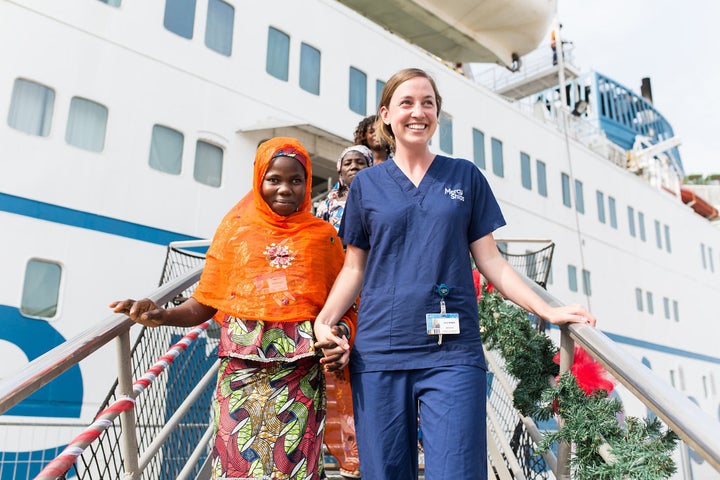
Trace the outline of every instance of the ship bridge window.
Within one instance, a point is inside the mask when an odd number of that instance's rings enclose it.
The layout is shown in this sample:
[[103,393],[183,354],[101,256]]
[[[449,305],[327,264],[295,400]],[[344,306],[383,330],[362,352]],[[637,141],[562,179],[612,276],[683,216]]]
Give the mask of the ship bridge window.
[[366,115],[367,107],[367,75],[360,70],[354,67],[350,67],[349,74],[349,108],[354,112],[364,116]]
[[617,221],[616,202],[613,196],[608,196],[608,204],[609,216],[610,224],[612,228],[617,229],[618,227]]
[[164,16],[164,27],[168,30],[184,38],[191,39],[193,35],[196,5],[196,0],[166,0]]
[[588,296],[592,296],[591,276],[591,272],[587,270],[583,269],[582,271],[583,293]]
[[544,197],[548,197],[547,186],[547,181],[546,164],[540,160],[536,160],[536,171],[538,190],[538,194]]
[[638,216],[638,227],[640,238],[643,242],[647,242],[646,236],[644,214],[644,213],[639,211],[637,212]]
[[654,307],[653,296],[652,292],[648,291],[646,293],[647,310],[649,314],[654,315]]
[[439,121],[439,137],[440,149],[447,154],[453,154],[453,121],[451,116],[441,111],[438,121]]
[[526,189],[531,190],[532,188],[531,162],[530,156],[524,152],[520,152],[521,181],[522,186]]
[[629,232],[632,237],[636,237],[635,216],[634,212],[634,208],[630,206],[627,207],[628,218],[628,222]]
[[153,125],[149,164],[153,168],[160,171],[171,174],[180,175],[181,169],[184,137],[182,133],[173,129],[159,125]]
[[663,303],[664,313],[665,319],[670,319],[670,301],[668,297],[663,297]]
[[665,241],[665,248],[668,253],[672,253],[671,243],[670,238],[670,228],[667,224],[663,226]]
[[473,161],[477,167],[484,170],[486,169],[485,150],[485,136],[483,132],[474,128],[472,130],[473,152]]
[[232,44],[234,25],[234,7],[221,0],[209,0],[207,14],[205,37],[205,43],[207,47],[225,56],[230,56],[232,51]]
[[585,213],[584,204],[584,196],[583,183],[579,180],[575,180],[575,195],[576,209],[579,213],[583,214]]
[[605,207],[604,200],[604,193],[596,189],[596,199],[597,207],[598,219],[602,224],[606,223]]
[[561,173],[562,197],[564,205],[569,208],[572,206],[571,196],[570,189],[570,179],[569,175],[565,173]]
[[65,138],[67,143],[86,150],[97,152],[101,152],[104,148],[105,139],[108,114],[108,109],[104,106],[93,101],[78,97],[73,97],[71,101]]
[[268,32],[268,40],[266,62],[266,71],[274,77],[288,82],[290,37],[283,32],[270,26]]
[[503,150],[503,146],[502,141],[492,137],[491,141],[491,145],[492,163],[493,173],[499,177],[504,177],[504,167]]
[[194,179],[199,182],[214,187],[219,187],[221,184],[223,160],[223,151],[221,148],[206,142],[198,140],[196,146],[196,150],[194,170]]
[[659,221],[655,220],[654,222],[656,237],[656,244],[658,249],[662,249],[662,238],[661,225]]
[[8,118],[8,126],[32,135],[41,136],[48,136],[50,131],[54,105],[55,90],[41,84],[28,80],[19,78],[15,79]]
[[60,265],[54,262],[37,259],[30,259],[26,266],[20,310],[22,314],[33,317],[50,318],[54,317],[57,312],[62,270]]
[[301,46],[300,65],[299,84],[302,89],[315,95],[319,95],[320,91],[321,54],[319,50],[302,42]]

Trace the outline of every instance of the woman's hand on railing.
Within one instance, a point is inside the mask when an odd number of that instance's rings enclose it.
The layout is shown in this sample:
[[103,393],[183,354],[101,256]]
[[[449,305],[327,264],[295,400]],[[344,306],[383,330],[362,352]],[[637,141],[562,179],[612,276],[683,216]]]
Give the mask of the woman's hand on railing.
[[565,305],[567,306],[555,307],[551,307],[549,311],[543,316],[543,318],[553,324],[558,325],[571,323],[588,324],[594,327],[596,324],[596,318],[581,305]]
[[109,306],[116,313],[126,314],[130,319],[137,323],[150,327],[156,327],[165,324],[166,309],[157,306],[151,299],[145,298],[137,301],[130,299],[112,302]]

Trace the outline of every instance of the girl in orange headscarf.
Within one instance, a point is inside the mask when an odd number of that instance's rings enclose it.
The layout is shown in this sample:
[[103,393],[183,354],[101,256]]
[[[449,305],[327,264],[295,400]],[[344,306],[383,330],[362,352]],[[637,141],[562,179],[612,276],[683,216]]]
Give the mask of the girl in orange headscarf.
[[[274,138],[260,145],[255,158],[252,194],[245,197],[223,218],[210,246],[200,282],[192,298],[175,309],[161,309],[149,299],[114,302],[110,307],[144,325],[194,326],[212,317],[222,325],[218,354],[221,362],[214,402],[215,438],[213,453],[213,478],[321,479],[323,466],[322,440],[326,408],[322,362],[329,370],[348,355],[356,317],[354,310],[348,311],[335,343],[314,344],[313,324],[343,263],[343,248],[334,228],[310,213],[312,176],[310,157],[301,144],[293,138]],[[325,358],[321,361],[319,349],[325,350]]]

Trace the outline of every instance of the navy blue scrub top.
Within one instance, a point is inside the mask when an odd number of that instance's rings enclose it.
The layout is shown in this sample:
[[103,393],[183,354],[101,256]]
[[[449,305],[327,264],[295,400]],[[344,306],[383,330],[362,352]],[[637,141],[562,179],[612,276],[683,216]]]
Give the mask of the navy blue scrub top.
[[[417,189],[391,159],[379,165],[361,170],[352,182],[339,233],[344,242],[369,252],[361,294],[357,333],[351,356],[352,372],[402,370],[461,364],[486,367],[478,326],[478,308],[471,270],[469,244],[504,225],[504,217],[486,179],[471,161],[436,155]],[[426,313],[440,313],[440,298],[436,289],[440,283],[451,287],[445,303],[447,312],[460,314],[460,335],[443,334],[442,345],[438,345],[438,335],[427,335]]]

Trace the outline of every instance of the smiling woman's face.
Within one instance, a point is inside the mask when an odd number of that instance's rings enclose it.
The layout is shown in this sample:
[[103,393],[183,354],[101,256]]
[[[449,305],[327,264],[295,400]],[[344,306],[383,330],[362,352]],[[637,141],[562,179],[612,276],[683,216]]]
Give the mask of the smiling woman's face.
[[287,216],[295,212],[304,200],[306,189],[306,172],[301,163],[295,158],[282,156],[274,159],[270,164],[263,179],[261,194],[263,199],[273,211],[279,215]]

